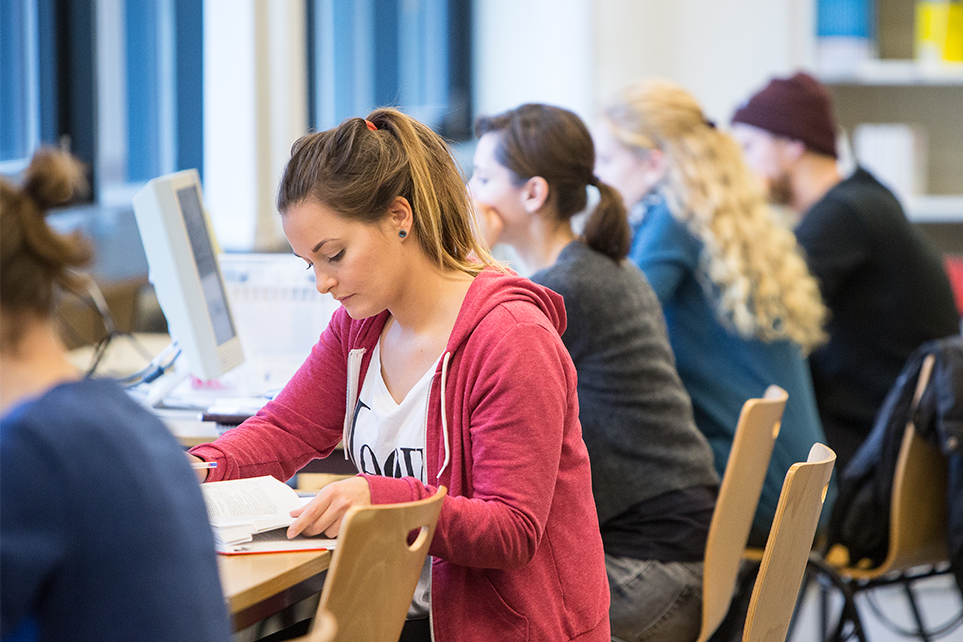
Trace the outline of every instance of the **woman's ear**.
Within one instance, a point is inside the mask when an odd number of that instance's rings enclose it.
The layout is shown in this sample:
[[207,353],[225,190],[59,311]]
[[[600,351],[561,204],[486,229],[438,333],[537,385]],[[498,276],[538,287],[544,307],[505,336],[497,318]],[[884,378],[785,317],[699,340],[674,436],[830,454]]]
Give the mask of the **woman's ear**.
[[393,235],[399,235],[400,232],[404,232],[402,238],[411,232],[413,225],[413,214],[410,203],[404,197],[398,196],[389,205],[388,212],[387,223]]
[[525,211],[529,214],[534,214],[541,210],[547,201],[549,196],[549,186],[547,182],[543,177],[535,176],[527,180],[523,187],[522,195]]

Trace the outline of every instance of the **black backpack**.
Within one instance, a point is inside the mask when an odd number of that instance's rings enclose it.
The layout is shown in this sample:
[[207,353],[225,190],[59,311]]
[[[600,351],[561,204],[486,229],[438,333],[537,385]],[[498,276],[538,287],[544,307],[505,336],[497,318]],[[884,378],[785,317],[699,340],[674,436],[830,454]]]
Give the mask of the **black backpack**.
[[[895,468],[907,422],[912,419],[919,435],[928,442],[938,446],[948,458],[950,476],[949,485],[950,553],[958,583],[963,587],[963,479],[963,402],[963,337],[955,336],[928,342],[912,354],[885,399],[876,417],[872,431],[840,475],[838,495],[834,505],[827,533],[829,544],[843,544],[850,552],[849,566],[854,566],[865,560],[873,568],[885,560],[889,546],[890,509]],[[917,405],[914,397],[923,361],[928,354],[934,354],[937,360],[931,379]]]

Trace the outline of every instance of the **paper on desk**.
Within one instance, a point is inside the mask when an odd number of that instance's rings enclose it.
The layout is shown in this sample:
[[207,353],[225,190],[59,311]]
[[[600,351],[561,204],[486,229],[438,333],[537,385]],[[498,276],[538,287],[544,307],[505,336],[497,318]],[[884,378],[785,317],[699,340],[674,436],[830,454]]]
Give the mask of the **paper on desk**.
[[337,540],[314,537],[299,536],[288,540],[285,529],[277,529],[254,534],[248,542],[235,544],[218,551],[224,554],[241,554],[264,553],[292,551],[319,550],[333,550],[337,544]]

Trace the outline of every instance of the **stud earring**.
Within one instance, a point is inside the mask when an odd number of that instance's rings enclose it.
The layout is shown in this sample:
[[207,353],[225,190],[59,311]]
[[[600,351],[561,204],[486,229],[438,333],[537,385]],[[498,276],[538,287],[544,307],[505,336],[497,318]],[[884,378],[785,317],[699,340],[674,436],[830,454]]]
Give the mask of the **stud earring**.
[[400,230],[399,233],[399,237],[404,238],[407,236],[407,232],[404,230]]

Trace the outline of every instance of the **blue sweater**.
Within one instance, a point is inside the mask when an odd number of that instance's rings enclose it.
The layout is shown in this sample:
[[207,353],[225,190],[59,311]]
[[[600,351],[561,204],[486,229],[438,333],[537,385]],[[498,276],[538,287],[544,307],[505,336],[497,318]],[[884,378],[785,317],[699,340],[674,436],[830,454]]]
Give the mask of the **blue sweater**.
[[[826,441],[818,416],[810,373],[798,346],[788,341],[769,343],[743,339],[720,322],[698,278],[702,244],[683,223],[674,218],[663,200],[650,204],[643,218],[633,226],[633,240],[630,257],[644,272],[662,305],[678,372],[692,400],[696,424],[707,438],[713,451],[716,469],[721,477],[724,473],[741,408],[747,399],[762,396],[768,385],[775,384],[787,390],[788,398],[780,434],[776,441],[753,525],[753,533],[758,537],[768,533],[786,472],[793,463],[806,460],[813,443]],[[831,502],[828,496],[822,520],[828,519]]]
[[227,613],[219,580],[212,536],[199,485],[177,441],[158,419],[132,401],[115,383],[104,380],[85,380],[59,385],[37,398],[12,407],[0,420],[0,638],[4,640],[138,641],[226,641],[230,639]]

